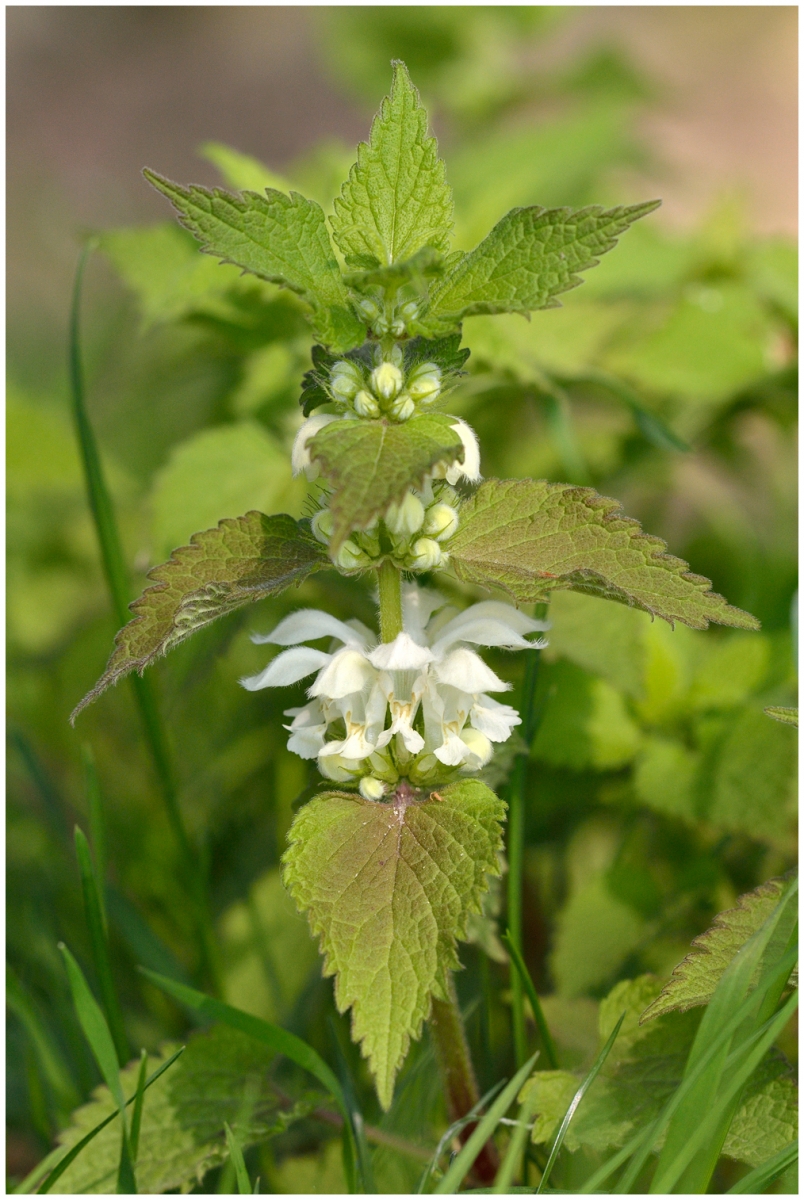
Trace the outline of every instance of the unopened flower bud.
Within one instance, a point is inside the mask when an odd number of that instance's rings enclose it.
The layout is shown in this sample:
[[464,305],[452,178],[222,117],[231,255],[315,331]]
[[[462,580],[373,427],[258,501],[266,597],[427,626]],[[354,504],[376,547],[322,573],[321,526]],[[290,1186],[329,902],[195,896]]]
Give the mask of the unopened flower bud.
[[379,397],[387,401],[391,401],[395,399],[401,390],[404,382],[402,374],[399,367],[389,362],[384,362],[372,371],[371,384],[373,392]]
[[311,521],[311,528],[314,536],[320,542],[327,545],[332,535],[333,527],[333,519],[331,511],[327,508],[322,508],[317,511]]
[[362,389],[355,395],[353,403],[355,411],[359,416],[365,418],[376,419],[380,414],[380,410],[376,400],[368,391]]
[[406,388],[414,400],[425,403],[431,403],[437,398],[440,392],[442,381],[442,374],[440,368],[431,361],[417,365],[409,374]]
[[415,318],[418,314],[418,303],[414,300],[410,300],[401,306],[398,312],[398,316],[403,320],[407,322]]
[[402,337],[405,332],[405,322],[398,318],[390,323],[390,333],[395,337]]
[[372,330],[376,336],[381,337],[386,335],[389,331],[389,324],[387,320],[384,316],[380,316],[372,325]]
[[471,727],[465,727],[460,735],[461,739],[467,747],[471,754],[479,760],[479,765],[485,765],[493,755],[493,746],[486,735]]
[[422,532],[440,542],[449,539],[457,529],[459,521],[458,513],[455,508],[445,503],[437,503],[428,509],[424,521]]
[[360,548],[356,542],[348,538],[339,549],[334,559],[335,565],[344,570],[355,570],[369,565],[370,559]]
[[443,561],[443,553],[437,541],[424,537],[417,539],[412,548],[412,559],[410,564],[412,569],[422,571],[432,570],[440,566]]
[[363,386],[363,375],[358,366],[354,363],[343,360],[338,362],[333,366],[330,376],[330,388],[335,399],[348,403]]
[[415,406],[414,402],[406,392],[402,392],[398,397],[391,407],[389,411],[392,418],[398,421],[406,421],[415,413]]
[[372,776],[365,776],[360,780],[359,787],[359,793],[367,800],[376,801],[380,800],[387,790],[385,784]]
[[409,537],[420,530],[425,519],[425,510],[421,501],[413,492],[409,491],[400,504],[391,504],[385,516],[385,523],[390,532],[397,536]]
[[378,305],[373,301],[367,298],[359,300],[357,306],[361,315],[366,321],[371,322],[375,321],[379,316],[381,311]]
[[396,366],[401,368],[403,363],[403,353],[401,347],[395,344],[390,350],[389,361]]

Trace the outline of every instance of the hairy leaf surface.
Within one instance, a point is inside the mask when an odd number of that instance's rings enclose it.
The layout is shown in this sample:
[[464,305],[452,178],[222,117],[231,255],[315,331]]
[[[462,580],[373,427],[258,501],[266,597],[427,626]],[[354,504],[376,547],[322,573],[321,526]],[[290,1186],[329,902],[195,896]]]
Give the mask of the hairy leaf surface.
[[353,1035],[369,1062],[383,1108],[390,1107],[396,1073],[404,1060],[411,1038],[418,1038],[434,995],[444,999],[446,972],[458,966],[456,939],[465,937],[468,915],[480,912],[488,875],[499,874],[497,853],[501,845],[504,802],[476,779],[448,786],[423,802],[400,796],[383,803],[369,802],[354,794],[330,793],[315,798],[300,811],[289,833],[290,847],[283,858],[285,882],[299,907],[308,914],[312,930],[320,938],[325,974],[335,976],[335,998],[340,1012],[351,1007]]
[[[736,906],[717,915],[710,929],[692,941],[692,950],[674,970],[670,979],[659,994],[642,1015],[643,1022],[674,1010],[683,1011],[709,1002],[721,977],[736,954],[760,928],[775,909],[788,884],[786,880],[778,878],[769,880],[756,889],[739,897]],[[759,968],[782,954],[796,919],[795,907],[789,904],[771,938]]]
[[427,115],[404,64],[396,61],[390,95],[385,98],[373,122],[369,141],[358,146],[358,158],[336,204],[331,222],[334,240],[346,258],[370,256],[380,267],[408,260],[426,245],[442,252],[447,249],[452,226],[453,210],[451,190],[446,182],[444,164],[438,157],[436,140],[427,136]]
[[347,349],[364,341],[365,329],[353,313],[327,231],[323,211],[317,203],[294,192],[289,194],[268,188],[264,196],[247,190],[241,196],[197,186],[183,187],[146,169],[146,178],[172,202],[185,226],[198,238],[204,251],[255,275],[286,287],[302,296],[315,312],[314,326],[320,341],[337,349]]
[[[276,1055],[242,1033],[220,1026],[191,1038],[186,1051],[173,1067],[148,1090],[144,1100],[136,1173],[140,1193],[160,1193],[199,1185],[206,1171],[224,1161],[228,1154],[223,1126],[225,1120],[234,1128],[241,1146],[248,1146],[281,1131],[314,1107],[314,1101],[290,1102],[280,1098],[271,1085],[268,1072]],[[60,1178],[57,1190],[66,1194],[87,1193],[114,1193],[120,1150],[120,1122],[113,1122],[98,1134]],[[96,1088],[91,1101],[73,1113],[72,1124],[59,1136],[59,1143],[69,1149],[117,1107],[107,1087]],[[133,1062],[121,1071],[121,1083],[126,1099],[136,1091],[139,1063]],[[176,1048],[169,1045],[148,1058],[148,1073],[158,1068]],[[244,1102],[245,1095],[253,1097],[250,1113]]]
[[336,488],[329,506],[334,520],[331,550],[334,554],[351,531],[365,529],[410,487],[418,486],[437,463],[449,464],[463,459],[463,445],[448,415],[424,412],[401,424],[378,421],[335,420],[318,432],[309,444],[311,459],[319,463],[323,473]]
[[[651,975],[619,982],[599,1007],[599,1034],[601,1046],[625,1009],[626,1015],[621,1031],[598,1078],[592,1084],[567,1131],[566,1144],[571,1153],[584,1146],[599,1153],[622,1145],[656,1116],[681,1081],[698,1022],[698,1013],[668,1014],[647,1027],[639,1025],[639,1014],[646,1002],[655,997],[660,985]],[[788,1063],[780,1054],[771,1050],[748,1083],[723,1148],[723,1154],[754,1167],[788,1144],[795,1134],[797,1112],[795,1083]],[[583,1077],[583,1072],[543,1071],[535,1073],[520,1095],[533,1101],[536,1115],[532,1136],[535,1143],[550,1143]]]
[[755,617],[731,606],[711,589],[710,581],[688,571],[686,562],[667,553],[663,540],[642,533],[639,523],[624,516],[619,503],[587,488],[529,480],[486,480],[462,508],[460,528],[447,545],[452,566],[459,579],[489,587],[500,587],[520,602],[541,601],[554,589],[568,589],[619,601],[673,622],[677,620],[694,628],[705,629],[710,621],[750,629],[759,628]]
[[239,518],[222,520],[216,528],[194,535],[189,545],[175,550],[167,563],[153,569],[147,577],[155,582],[130,607],[136,616],[117,634],[114,649],[102,678],[73,711],[72,719],[111,685],[136,668],[141,674],[151,663],[216,618],[259,599],[276,594],[329,563],[324,549],[299,522],[284,514],[268,517],[254,510]]
[[597,206],[574,210],[566,208],[547,210],[538,206],[512,209],[474,250],[462,257],[448,274],[431,288],[429,307],[417,327],[417,332],[430,334],[453,327],[465,316],[484,313],[525,312],[557,306],[555,296],[581,284],[579,273],[597,265],[599,257],[615,247],[618,238],[632,223],[655,209],[659,202],[648,203],[605,210]]

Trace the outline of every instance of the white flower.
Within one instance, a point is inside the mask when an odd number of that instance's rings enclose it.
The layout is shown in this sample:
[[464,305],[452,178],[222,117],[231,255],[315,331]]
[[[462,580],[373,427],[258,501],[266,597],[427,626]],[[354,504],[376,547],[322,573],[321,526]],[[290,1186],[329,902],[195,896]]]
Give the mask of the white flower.
[[340,418],[332,414],[314,414],[305,421],[297,432],[293,445],[291,455],[292,472],[294,477],[304,471],[307,477],[311,481],[316,478],[319,472],[318,465],[311,462],[309,447],[309,442],[320,430],[333,421]]
[[[287,646],[259,675],[240,681],[247,689],[290,685],[315,672],[317,676],[308,690],[309,704],[286,711],[291,720],[288,747],[303,758],[317,759],[321,773],[332,780],[359,783],[363,797],[377,800],[383,793],[371,779],[390,785],[403,773],[417,783],[435,782],[445,770],[478,770],[491,758],[493,742],[504,742],[521,719],[515,709],[487,695],[510,688],[480,657],[471,645],[524,649],[544,646],[544,641],[530,642],[523,636],[547,627],[504,603],[487,600],[456,614],[436,592],[405,584],[403,589],[403,631],[391,642],[378,644],[375,635],[357,620],[343,622],[320,610],[303,610],[288,616],[268,635],[254,635],[252,641]],[[325,637],[332,639],[328,652],[300,644]],[[327,740],[331,725],[336,736]]]
[[457,483],[459,479],[464,478],[471,482],[476,482],[481,479],[480,468],[480,456],[479,447],[475,433],[468,424],[459,418],[451,417],[452,426],[458,435],[463,445],[464,451],[464,458],[463,463],[456,462],[447,468],[443,463],[436,467],[432,473],[433,478],[445,478],[449,484],[453,485]]
[[449,539],[457,529],[459,522],[459,515],[455,508],[445,503],[436,503],[427,509],[426,515],[422,529],[422,533],[439,541],[444,541]]
[[404,377],[399,367],[391,362],[384,362],[371,372],[371,386],[374,394],[386,401],[391,401],[398,395],[402,388],[404,381]]
[[398,504],[393,503],[389,507],[384,518],[385,524],[391,533],[401,537],[409,537],[420,530],[425,520],[425,511],[423,503],[412,491],[408,491],[402,501]]

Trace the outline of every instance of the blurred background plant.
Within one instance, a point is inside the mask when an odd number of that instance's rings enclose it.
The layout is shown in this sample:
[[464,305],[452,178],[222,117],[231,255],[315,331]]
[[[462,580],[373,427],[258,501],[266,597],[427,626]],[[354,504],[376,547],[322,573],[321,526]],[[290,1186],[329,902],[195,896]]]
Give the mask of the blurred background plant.
[[[762,634],[673,630],[637,612],[567,593],[557,595],[536,698],[541,721],[528,762],[524,953],[567,1067],[590,1062],[597,1043],[597,1004],[617,982],[649,971],[663,979],[720,909],[794,863],[794,731],[765,717],[764,706],[795,704],[796,262],[794,240],[795,9],[418,8],[20,8],[9,12],[8,652],[9,672],[8,942],[12,987],[8,1074],[9,1170],[12,1183],[34,1166],[99,1079],[72,1013],[58,942],[93,964],[71,827],[91,831],[97,869],[105,877],[113,972],[129,1043],[154,1055],[187,1032],[186,1018],[134,970],[139,963],[181,980],[202,978],[181,864],[128,685],[121,685],[70,728],[67,714],[102,671],[115,632],[69,414],[65,327],[80,236],[96,232],[101,252],[90,260],[84,320],[88,397],[136,595],[147,571],[196,531],[252,508],[301,514],[305,490],[289,477],[288,454],[312,338],[295,298],[204,257],[137,175],[141,166],[234,188],[295,185],[329,208],[389,79],[390,58],[405,59],[433,114],[457,203],[456,245],[467,249],[512,205],[622,204],[661,194],[666,202],[559,308],[534,317],[471,318],[464,328],[470,371],[451,407],[477,428],[485,474],[568,480],[613,496],[731,600],[761,618]],[[278,863],[307,768],[285,750],[281,711],[299,695],[242,692],[236,681],[259,665],[247,637],[303,603],[374,621],[366,588],[333,574],[211,626],[152,672],[171,748],[181,811],[208,873],[225,999],[299,1033],[332,1062],[335,1038],[374,1132],[374,1172],[380,1191],[414,1191],[423,1163],[393,1147],[395,1136],[431,1149],[446,1124],[426,1036],[407,1061],[393,1110],[383,1117],[320,972],[315,947],[279,882]],[[266,1100],[256,1065],[247,1162],[272,1191],[339,1191],[344,1185],[333,1119],[284,1075]],[[457,981],[483,1089],[512,1071],[507,963],[491,927],[480,922]],[[198,1042],[170,1118],[196,1130],[152,1165],[149,1191],[190,1185],[223,1160],[208,1055],[235,1070],[243,1047]],[[521,664],[500,654],[493,667],[520,687]],[[84,747],[91,747],[100,789],[91,803]],[[716,1191],[746,1169],[723,1158]],[[225,1166],[204,1187],[231,1189]],[[70,1187],[92,1191],[93,1178],[77,1175]]]

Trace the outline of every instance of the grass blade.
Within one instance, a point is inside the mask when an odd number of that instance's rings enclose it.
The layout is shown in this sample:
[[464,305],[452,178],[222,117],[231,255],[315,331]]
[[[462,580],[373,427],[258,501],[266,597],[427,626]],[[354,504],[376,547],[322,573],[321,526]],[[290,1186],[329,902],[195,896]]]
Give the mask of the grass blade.
[[82,748],[89,813],[89,828],[91,844],[94,859],[98,899],[105,929],[107,926],[107,917],[105,899],[105,884],[107,863],[105,825],[101,792],[93,753],[90,745],[84,744]]
[[130,1144],[132,1161],[136,1164],[143,1107],[144,1095],[146,1083],[147,1054],[144,1048],[141,1052],[141,1058],[131,1123]]
[[630,1158],[639,1147],[645,1135],[644,1127],[591,1176],[584,1183],[579,1189],[579,1194],[588,1194],[596,1192],[600,1185],[606,1181],[620,1166]]
[[112,975],[106,930],[95,872],[88,843],[80,827],[75,826],[75,845],[79,868],[86,917],[95,971],[103,1007],[115,1048],[119,1067],[123,1067],[130,1057],[130,1049],[123,1019]]
[[482,1148],[492,1135],[499,1122],[513,1102],[531,1070],[538,1056],[537,1051],[521,1068],[496,1099],[451,1164],[444,1177],[435,1188],[435,1194],[452,1194],[457,1191],[463,1179],[469,1171]]
[[43,1075],[52,1093],[59,1112],[66,1116],[78,1105],[80,1097],[73,1084],[60,1050],[23,985],[9,964],[6,973],[6,992],[8,1009],[13,1012],[23,1026],[32,1046]]
[[[47,1193],[80,1153],[103,1129],[120,1115],[116,1110],[102,1121],[82,1139],[71,1148],[55,1163],[51,1174],[39,1190],[39,1194]],[[171,1067],[184,1051],[183,1045],[144,1082],[143,1092],[149,1088]],[[19,1192],[27,1191],[29,1187],[34,1186],[34,1175],[41,1170],[43,1164],[39,1164],[18,1189]],[[127,1107],[136,1101],[136,1093],[125,1102]],[[58,1153],[58,1149],[44,1161],[48,1162]]]
[[349,1148],[355,1162],[358,1162],[357,1143],[351,1112],[342,1088],[336,1076],[316,1051],[300,1038],[278,1026],[251,1015],[175,981],[140,967],[141,973],[160,989],[173,997],[190,1010],[239,1030],[295,1062],[317,1078],[334,1098],[348,1130]]
[[501,939],[506,946],[519,976],[530,1003],[541,1041],[545,1059],[550,1069],[557,1069],[559,1065],[556,1048],[548,1027],[539,999],[523,958],[509,931]]
[[439,1161],[444,1151],[451,1141],[469,1124],[473,1123],[478,1117],[484,1108],[500,1090],[504,1085],[504,1081],[499,1081],[479,1100],[465,1116],[453,1122],[442,1136],[417,1188],[417,1194],[423,1194],[433,1173],[437,1170]]
[[791,950],[780,962],[777,967],[767,973],[764,979],[723,1025],[704,1051],[692,1070],[684,1079],[668,1101],[658,1118],[641,1131],[634,1159],[613,1191],[617,1194],[627,1193],[642,1169],[656,1141],[681,1103],[688,1095],[710,1063],[730,1041],[735,1031],[751,1012],[753,1008],[781,977],[787,978],[796,961],[796,950]]
[[239,1194],[253,1194],[251,1185],[241,1149],[233,1134],[228,1122],[224,1122],[224,1127],[230,1158],[234,1166]]
[[[751,982],[767,945],[784,911],[797,891],[797,884],[793,883],[762,927],[734,957],[721,978],[704,1014],[687,1060],[685,1076],[693,1069],[699,1057],[728,1017],[749,993]],[[660,1155],[657,1175],[661,1176],[670,1162],[689,1145],[690,1137],[699,1130],[701,1113],[709,1113],[721,1086],[726,1057],[729,1052],[729,1042],[724,1042],[718,1055],[711,1062],[668,1125],[665,1143]],[[691,1192],[703,1191],[717,1160],[710,1155],[703,1156],[691,1178],[683,1181]],[[753,1029],[773,1014],[784,983],[782,979],[765,994],[765,1012],[760,1004],[753,1018]],[[746,1034],[753,1032],[750,1021]],[[724,1139],[727,1130],[721,1130]]]
[[338,1068],[338,1072],[346,1101],[351,1111],[357,1149],[356,1176],[350,1183],[357,1190],[367,1193],[376,1193],[373,1176],[371,1154],[366,1140],[364,1120],[358,1105],[348,1064],[339,1039],[335,1022],[330,1014],[328,1022]]
[[689,1138],[688,1142],[662,1170],[660,1163],[651,1186],[651,1194],[664,1194],[672,1191],[687,1167],[726,1111],[740,1092],[796,1009],[799,996],[793,994],[775,1018],[770,1020],[763,1032],[759,1031],[751,1041],[755,1045],[741,1047],[734,1056],[744,1060],[734,1074],[714,1105]]
[[587,381],[602,388],[626,405],[630,410],[636,425],[646,440],[661,450],[672,450],[684,453],[690,451],[691,447],[681,438],[659,417],[644,407],[638,394],[621,380],[603,371],[587,371],[576,381],[581,382]]
[[125,1106],[119,1075],[119,1066],[115,1046],[105,1016],[94,997],[78,964],[64,943],[58,944],[65,962],[74,1006],[82,1029],[104,1079],[121,1112]]
[[[89,242],[82,251],[75,278],[69,326],[69,367],[73,418],[82,461],[89,503],[96,529],[105,574],[117,623],[121,626],[129,621],[130,582],[111,499],[106,483],[97,445],[87,411],[80,346],[80,305],[85,267],[95,243]],[[195,908],[201,960],[215,990],[219,990],[216,945],[209,912],[206,879],[188,836],[180,808],[165,734],[150,681],[134,674],[131,681],[169,821],[179,846]]]
[[576,1092],[561,1123],[549,1155],[541,1180],[537,1189],[537,1194],[541,1194],[545,1189],[553,1167],[562,1146],[569,1125],[586,1093],[603,1066],[614,1044],[626,1015],[625,1011],[621,1016],[600,1053]]
[[506,1151],[506,1153],[491,1190],[492,1194],[503,1194],[509,1192],[511,1183],[524,1150],[530,1133],[530,1119],[533,1114],[530,1104],[526,1101],[521,1104],[517,1119],[517,1124]]
[[725,1194],[760,1194],[798,1159],[798,1143],[794,1141],[765,1162],[751,1171]]

